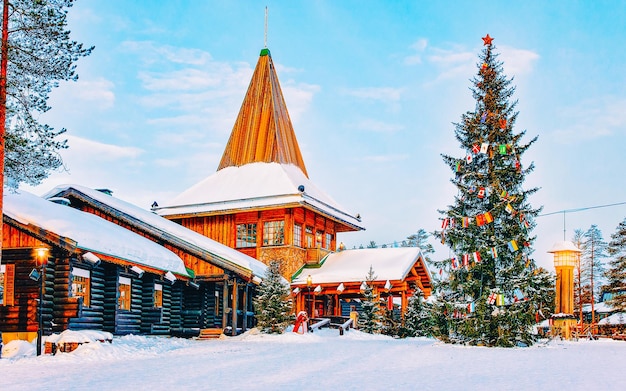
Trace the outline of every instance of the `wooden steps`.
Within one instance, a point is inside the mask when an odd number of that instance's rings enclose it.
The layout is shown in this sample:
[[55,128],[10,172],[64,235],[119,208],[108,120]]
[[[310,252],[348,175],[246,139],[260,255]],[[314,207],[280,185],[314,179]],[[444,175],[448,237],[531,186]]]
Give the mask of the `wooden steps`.
[[196,338],[200,340],[219,339],[223,334],[224,336],[223,331],[221,328],[207,328],[206,329],[202,329],[201,328],[199,336]]

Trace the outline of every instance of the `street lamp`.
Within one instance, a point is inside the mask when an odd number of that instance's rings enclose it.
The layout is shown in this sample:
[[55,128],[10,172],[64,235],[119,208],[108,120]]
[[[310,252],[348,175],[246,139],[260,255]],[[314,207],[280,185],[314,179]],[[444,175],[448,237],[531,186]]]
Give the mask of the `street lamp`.
[[575,324],[575,318],[573,314],[574,304],[574,276],[573,272],[579,261],[581,251],[570,241],[556,242],[553,247],[548,252],[553,254],[554,258],[554,264],[556,271],[556,294],[555,313],[553,316],[555,326],[560,327],[565,333],[564,337],[571,340],[571,329]]
[[[306,279],[306,282],[308,290],[308,298],[310,302],[311,300],[311,292],[312,280],[312,276],[309,274]],[[309,313],[311,319],[313,316],[314,305],[312,302],[311,306],[311,310]]]
[[44,247],[40,247],[35,250],[36,266],[29,275],[31,280],[39,282],[39,292],[38,315],[38,320],[37,341],[36,352],[37,356],[41,355],[43,332],[43,318],[42,314],[43,308],[43,286],[45,283],[45,268],[47,261],[48,248]]

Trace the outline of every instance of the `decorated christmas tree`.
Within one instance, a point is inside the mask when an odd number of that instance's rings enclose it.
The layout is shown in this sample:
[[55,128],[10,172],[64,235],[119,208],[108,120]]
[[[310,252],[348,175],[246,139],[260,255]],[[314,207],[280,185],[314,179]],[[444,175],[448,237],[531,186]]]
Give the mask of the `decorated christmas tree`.
[[534,260],[530,258],[534,238],[531,234],[539,209],[532,208],[528,199],[538,188],[524,189],[522,185],[527,174],[533,171],[534,165],[522,165],[522,156],[535,141],[537,136],[526,143],[522,141],[525,131],[515,132],[514,127],[518,114],[515,110],[517,101],[511,101],[515,88],[503,72],[503,63],[497,60],[492,38],[488,35],[483,38],[484,47],[479,56],[478,71],[472,82],[471,90],[476,101],[475,109],[462,115],[461,122],[455,124],[455,135],[462,150],[461,156],[442,155],[444,160],[454,174],[452,182],[458,190],[453,205],[442,211],[442,230],[435,232],[450,249],[450,258],[434,263],[441,271],[442,279],[438,281],[439,303],[435,307],[442,311],[447,323],[446,332],[442,339],[456,342],[492,346],[530,345],[534,339],[530,329],[539,310],[547,303],[549,291],[553,288],[545,272],[536,269]]
[[282,276],[280,268],[280,262],[276,261],[270,261],[266,274],[258,289],[258,294],[254,299],[254,303],[256,311],[257,326],[261,332],[268,333],[279,334],[284,332],[286,328],[293,319],[292,312],[292,304],[290,296],[290,288]]

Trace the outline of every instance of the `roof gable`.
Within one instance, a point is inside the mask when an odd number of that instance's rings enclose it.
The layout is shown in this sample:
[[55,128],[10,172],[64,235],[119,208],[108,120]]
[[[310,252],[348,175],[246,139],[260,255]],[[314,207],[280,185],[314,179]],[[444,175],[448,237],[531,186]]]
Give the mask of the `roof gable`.
[[360,217],[353,216],[306,177],[299,167],[290,164],[268,163],[253,163],[238,167],[227,167],[211,175],[182,193],[167,205],[153,209],[162,216],[169,216],[195,214],[213,214],[219,212],[257,208],[294,206],[301,205],[306,206],[340,222],[349,230],[362,230]]
[[177,255],[163,247],[139,235],[94,215],[51,202],[27,192],[21,190],[14,193],[8,192],[4,193],[4,215],[11,219],[17,224],[27,227],[34,227],[71,240],[74,247],[86,251],[91,251],[132,263],[164,271],[171,271],[180,275],[188,276],[184,263]]
[[[323,284],[357,282],[361,282],[365,280],[371,266],[376,276],[376,281],[393,281],[404,280],[412,271],[417,262],[423,258],[420,249],[416,247],[401,247],[399,248],[386,248],[346,250],[330,254],[324,258],[319,268],[306,268],[293,278],[292,284],[306,284],[306,279],[310,274],[314,284]],[[421,267],[430,281],[430,274],[421,261]]]
[[263,279],[267,268],[263,263],[236,250],[215,241],[209,238],[166,219],[154,213],[102,192],[79,185],[60,185],[43,196],[47,198],[53,197],[71,195],[75,196],[93,207],[106,213],[114,213],[117,218],[140,229],[145,232],[149,232],[153,235],[158,235],[161,239],[185,248],[189,251],[193,251],[198,256],[226,270],[231,271],[250,278],[257,277]]
[[220,163],[218,167],[218,171],[227,167],[243,165],[256,162],[273,162],[297,165],[308,178],[307,171],[300,151],[271,56],[268,49],[263,49],[261,53],[247,91]]

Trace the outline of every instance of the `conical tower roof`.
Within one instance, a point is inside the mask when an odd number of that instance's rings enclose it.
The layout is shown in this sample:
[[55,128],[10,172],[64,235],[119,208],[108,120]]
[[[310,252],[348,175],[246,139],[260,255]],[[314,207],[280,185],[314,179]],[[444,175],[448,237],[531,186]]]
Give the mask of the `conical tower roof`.
[[226,167],[237,166],[258,162],[292,164],[300,168],[308,179],[308,174],[298,145],[269,49],[262,49],[251,81],[220,163],[218,167],[218,171]]

